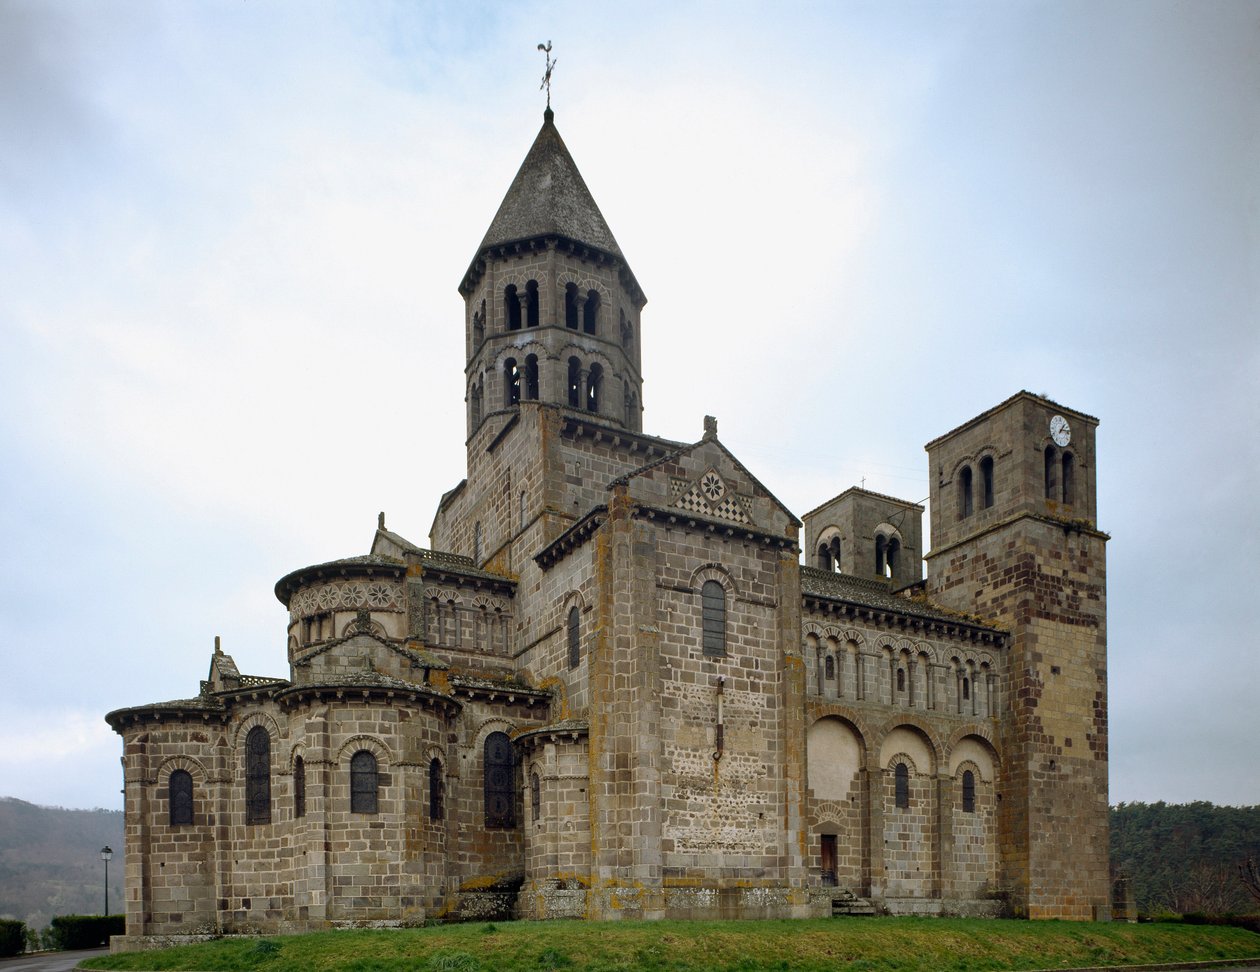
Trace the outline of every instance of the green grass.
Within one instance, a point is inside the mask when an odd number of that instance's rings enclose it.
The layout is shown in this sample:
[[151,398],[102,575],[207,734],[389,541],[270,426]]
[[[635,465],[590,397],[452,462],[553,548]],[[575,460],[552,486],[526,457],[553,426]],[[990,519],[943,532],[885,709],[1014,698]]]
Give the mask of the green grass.
[[453,925],[404,930],[340,931],[258,939],[226,939],[158,951],[112,955],[90,960],[82,966],[89,969],[293,972],[592,972],[611,970],[658,972],[754,972],[760,970],[895,972],[980,972],[1214,960],[1260,956],[1260,936],[1239,928],[1166,924],[1077,923],[904,918],[851,918],[798,921],[699,922],[525,922]]

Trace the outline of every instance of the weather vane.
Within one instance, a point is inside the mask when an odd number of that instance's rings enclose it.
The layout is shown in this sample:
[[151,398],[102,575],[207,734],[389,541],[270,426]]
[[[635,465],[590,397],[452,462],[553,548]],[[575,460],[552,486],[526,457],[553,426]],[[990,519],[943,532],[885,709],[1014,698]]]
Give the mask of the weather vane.
[[540,90],[546,89],[547,94],[547,109],[550,110],[551,76],[557,61],[553,60],[550,55],[552,49],[552,45],[549,39],[546,44],[538,43],[537,50],[542,51],[546,54],[546,69],[540,85]]

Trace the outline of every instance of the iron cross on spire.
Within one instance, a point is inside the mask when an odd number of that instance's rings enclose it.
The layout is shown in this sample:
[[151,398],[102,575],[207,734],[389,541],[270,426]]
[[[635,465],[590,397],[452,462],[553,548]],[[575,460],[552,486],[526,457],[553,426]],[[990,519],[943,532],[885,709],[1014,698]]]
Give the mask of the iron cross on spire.
[[537,44],[537,49],[544,52],[546,56],[546,69],[540,85],[540,90],[546,89],[547,94],[547,109],[550,110],[550,89],[552,72],[557,62],[550,57],[552,48],[552,44],[549,39],[545,45],[541,43]]

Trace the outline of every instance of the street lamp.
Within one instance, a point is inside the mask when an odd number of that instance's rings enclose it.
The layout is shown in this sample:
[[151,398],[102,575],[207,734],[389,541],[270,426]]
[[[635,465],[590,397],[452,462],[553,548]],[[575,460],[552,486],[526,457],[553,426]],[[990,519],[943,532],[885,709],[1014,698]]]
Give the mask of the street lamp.
[[100,850],[100,856],[105,865],[105,890],[104,894],[105,906],[104,915],[109,916],[109,899],[108,876],[108,865],[113,856],[113,850],[107,845]]

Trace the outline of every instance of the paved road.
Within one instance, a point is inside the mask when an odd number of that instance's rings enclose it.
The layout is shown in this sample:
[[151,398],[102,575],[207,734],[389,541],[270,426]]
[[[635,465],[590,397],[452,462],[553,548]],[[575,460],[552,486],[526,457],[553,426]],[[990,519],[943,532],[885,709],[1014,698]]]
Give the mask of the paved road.
[[51,952],[0,960],[0,972],[69,972],[80,962],[89,958],[109,954],[109,948]]

